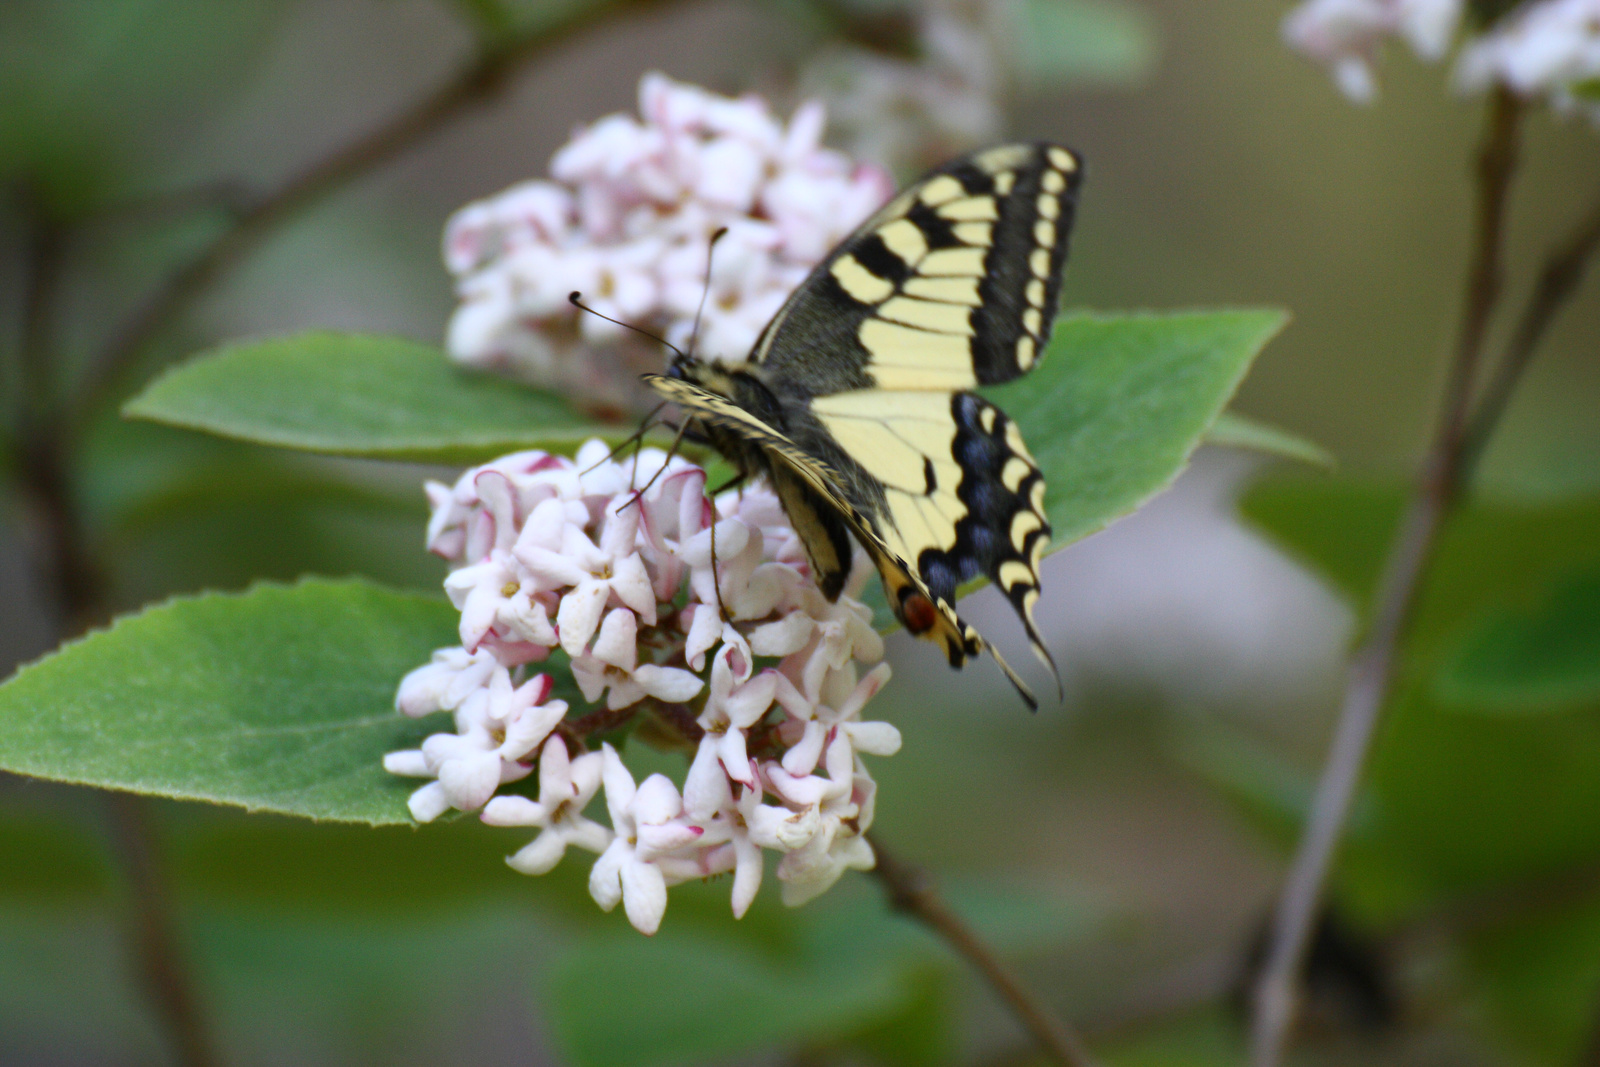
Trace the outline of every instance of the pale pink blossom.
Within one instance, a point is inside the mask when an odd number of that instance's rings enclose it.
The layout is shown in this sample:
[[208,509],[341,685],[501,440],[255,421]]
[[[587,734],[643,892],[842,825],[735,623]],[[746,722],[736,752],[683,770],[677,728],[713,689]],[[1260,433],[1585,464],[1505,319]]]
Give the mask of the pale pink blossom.
[[1342,92],[1353,101],[1366,104],[1375,98],[1377,89],[1374,67],[1381,44],[1391,36],[1404,40],[1420,58],[1434,62],[1445,54],[1461,16],[1463,0],[1307,0],[1284,17],[1282,31],[1287,44],[1329,68]]
[[588,753],[571,760],[566,744],[558,735],[544,742],[539,759],[539,801],[520,796],[498,796],[487,803],[480,818],[487,824],[497,826],[534,826],[542,829],[537,838],[506,860],[511,867],[530,876],[546,873],[558,864],[570,845],[601,854],[611,842],[611,831],[582,814],[599,789],[604,759],[602,753]]
[[[859,674],[884,653],[866,608],[852,598],[872,569],[859,559],[842,596],[830,604],[811,581],[799,542],[772,494],[756,486],[706,499],[704,471],[654,449],[620,461],[592,441],[573,460],[526,452],[471,469],[451,487],[431,482],[429,544],[453,565],[445,587],[459,611],[462,647],[442,650],[402,681],[396,707],[412,717],[449,711],[455,728],[384,759],[390,772],[433,779],[412,794],[408,805],[419,822],[451,810],[481,811],[490,826],[536,826],[541,833],[507,860],[515,870],[537,875],[555,867],[572,845],[601,854],[591,874],[590,893],[607,910],[622,902],[633,926],[650,933],[660,925],[670,885],[732,872],[732,911],[742,916],[761,886],[764,852],[782,854],[777,870],[786,901],[807,900],[871,856],[859,837],[870,827],[875,789],[859,755],[889,755],[899,748],[900,734],[888,723],[862,721],[861,711],[890,675],[886,664]],[[568,709],[545,674],[520,683],[526,663],[569,647],[571,676],[587,703],[615,715],[660,715],[663,727],[699,740],[681,792],[659,774],[637,785],[615,749],[572,752],[576,719],[557,734]],[[741,137],[748,109],[711,107],[703,98],[666,95],[655,103],[674,123],[721,123]],[[532,773],[537,753],[538,799],[500,789]],[[602,788],[612,824],[609,830],[583,813]]]
[[1593,121],[1600,123],[1600,101],[1586,91],[1600,75],[1600,0],[1537,0],[1516,9],[1463,49],[1456,68],[1457,85],[1466,91],[1479,91],[1497,81],[1523,97],[1546,96],[1558,110],[1583,109]]
[[391,773],[433,777],[437,780],[418,790],[408,802],[417,821],[429,821],[451,808],[472,812],[487,803],[499,785],[525,777],[532,768],[521,761],[546,738],[568,710],[565,701],[549,700],[553,682],[544,674],[515,687],[506,668],[496,667],[487,685],[471,693],[454,711],[456,733],[437,733],[427,738],[420,749],[388,754],[384,764]]
[[667,904],[667,877],[659,861],[698,843],[705,829],[681,819],[682,803],[675,787],[662,774],[651,775],[636,789],[630,773],[610,745],[605,744],[602,777],[615,836],[592,868],[589,884],[591,895],[607,912],[621,901],[631,924],[642,933],[653,934],[658,928]]
[[572,367],[598,346],[632,352],[642,346],[599,316],[578,316],[566,299],[576,289],[597,312],[658,333],[679,346],[687,344],[707,281],[708,251],[713,233],[727,231],[717,250],[697,345],[708,358],[742,360],[761,329],[815,262],[894,192],[887,172],[855,163],[821,145],[822,111],[805,104],[786,125],[756,96],[731,99],[651,73],[639,83],[638,117],[614,114],[577,131],[550,161],[551,180],[525,182],[461,209],[446,227],[443,258],[456,279],[461,302],[447,333],[452,356],[469,364],[502,368],[548,382],[586,378]]

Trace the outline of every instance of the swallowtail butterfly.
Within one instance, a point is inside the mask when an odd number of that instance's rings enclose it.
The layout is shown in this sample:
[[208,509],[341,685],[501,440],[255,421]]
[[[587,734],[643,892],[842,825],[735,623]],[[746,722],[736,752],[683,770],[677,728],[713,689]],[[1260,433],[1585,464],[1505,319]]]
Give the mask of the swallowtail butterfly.
[[987,648],[1031,707],[1038,703],[1015,672],[953,608],[958,585],[983,574],[997,584],[1017,610],[1037,656],[1056,671],[1034,623],[1041,560],[1051,531],[1044,508],[1045,483],[1013,420],[973,390],[1017,378],[1035,366],[1050,336],[1082,168],[1076,154],[1050,143],[1018,143],[991,148],[948,162],[901,192],[820,262],[769,323],[744,364],[731,365],[679,355],[665,375],[644,375],[645,383],[684,412],[688,432],[707,441],[744,473],[768,479],[805,545],[815,578],[827,596],[836,597],[847,579],[855,536],[879,570],[892,610],[911,633],[940,644],[955,668]]

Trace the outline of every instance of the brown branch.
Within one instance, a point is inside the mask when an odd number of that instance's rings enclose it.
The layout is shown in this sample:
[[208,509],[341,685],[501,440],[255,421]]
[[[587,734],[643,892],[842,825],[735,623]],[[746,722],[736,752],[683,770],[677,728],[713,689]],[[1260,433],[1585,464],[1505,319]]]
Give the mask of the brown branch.
[[19,393],[11,456],[34,529],[31,556],[42,587],[58,593],[62,617],[59,624],[69,633],[78,632],[96,619],[102,585],[70,489],[67,449],[60,420],[55,415],[58,384],[52,371],[53,351],[50,335],[61,278],[66,234],[35,195],[22,189],[25,220],[30,229],[26,258],[18,374]]
[[1374,732],[1390,690],[1399,648],[1443,520],[1460,495],[1467,415],[1488,324],[1500,291],[1507,193],[1517,157],[1521,107],[1511,92],[1499,88],[1491,99],[1478,161],[1474,251],[1468,275],[1460,329],[1433,438],[1409,506],[1391,545],[1377,593],[1370,631],[1354,655],[1333,743],[1317,789],[1306,830],[1292,863],[1273,920],[1267,958],[1254,994],[1251,1050],[1254,1067],[1277,1067],[1296,1013],[1300,975],[1334,855],[1343,833]]
[[594,4],[577,5],[564,18],[524,37],[481,49],[480,54],[442,85],[385,124],[316,161],[238,214],[232,225],[174,271],[119,329],[115,330],[89,372],[80,413],[94,410],[147,343],[164,331],[202,295],[284,222],[423,142],[471,110],[493,101],[507,88],[518,71],[579,36],[640,9],[658,5],[663,0],[610,0],[598,10]]
[[109,792],[104,795],[113,841],[131,894],[130,939],[146,990],[157,1008],[176,1047],[178,1062],[187,1067],[211,1067],[219,1062],[204,1024],[191,976],[182,953],[161,857],[149,824],[146,799],[129,793]]
[[921,922],[944,940],[984,976],[1050,1060],[1071,1067],[1092,1067],[1096,1062],[1078,1035],[1050,1012],[1041,1000],[1025,987],[978,936],[942,899],[924,870],[901,862],[885,849],[879,837],[867,835],[877,861],[872,873],[883,883],[891,906]]
[[[20,351],[20,404],[15,431],[17,473],[38,528],[33,554],[46,587],[56,592],[62,611],[59,627],[70,636],[98,620],[105,607],[104,586],[83,532],[68,475],[70,455],[59,419],[54,418],[58,385],[51,367],[54,352],[50,337],[67,236],[34,196],[24,197],[30,232]],[[142,798],[113,792],[105,797],[115,850],[128,883],[132,905],[125,935],[148,993],[185,1067],[208,1067],[215,1062],[169,913],[168,895],[145,820]]]
[[1470,483],[1490,437],[1501,420],[1528,365],[1558,313],[1574,293],[1600,243],[1600,198],[1597,198],[1587,214],[1569,236],[1551,251],[1541,271],[1534,290],[1525,306],[1502,359],[1484,390],[1465,432],[1466,438],[1461,477],[1462,483]]

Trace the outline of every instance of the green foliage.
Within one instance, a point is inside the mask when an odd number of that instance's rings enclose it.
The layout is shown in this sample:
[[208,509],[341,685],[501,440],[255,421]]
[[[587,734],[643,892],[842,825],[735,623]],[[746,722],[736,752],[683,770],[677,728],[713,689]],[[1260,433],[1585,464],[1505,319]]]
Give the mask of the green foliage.
[[437,347],[403,339],[329,333],[309,333],[286,338],[225,346],[166,372],[123,408],[126,415],[276,447],[369,458],[406,459],[438,463],[471,463],[527,447],[571,452],[576,444],[603,431],[555,395],[455,367]]
[[[377,761],[384,751],[406,747],[427,730],[394,716],[391,699],[400,676],[454,638],[448,606],[355,583],[307,582],[292,588],[260,587],[242,596],[206,596],[153,608],[60,651],[0,687],[0,767],[43,777],[315,817],[379,824],[404,820],[404,784],[383,773]],[[131,413],[253,440],[362,455],[458,457],[517,446],[566,444],[589,431],[557,399],[451,369],[439,352],[410,342],[330,335],[311,336],[230,347],[167,374],[128,406]],[[1047,359],[1023,389],[996,390],[1023,428],[1053,486],[1050,511],[1060,544],[1086,536],[1172,481],[1229,398],[1250,362],[1283,321],[1278,313],[1242,311],[1125,317],[1076,315],[1062,319]],[[260,514],[263,480],[200,464],[197,484],[155,479],[119,510],[186,517],[181,500],[198,497],[215,515],[228,485],[238,489],[241,520]],[[317,503],[309,482],[290,479],[277,503],[301,516]]]
[[[224,1045],[247,1052],[229,1059],[292,1062],[283,1034],[305,1027],[358,1053],[409,1051],[389,1058],[416,1063],[415,1049],[478,1018],[455,1018],[454,987],[480,993],[486,967],[504,993],[499,1009],[516,1016],[540,992],[539,1009],[572,1063],[660,1065],[774,1048],[862,1052],[889,1064],[936,1064],[950,1056],[958,1013],[954,1001],[961,964],[919,927],[887,911],[876,888],[857,875],[805,909],[789,909],[764,896],[737,927],[729,918],[726,879],[675,888],[667,926],[649,941],[594,907],[584,888],[587,864],[578,856],[533,883],[499,861],[527,839],[529,831],[485,828],[472,820],[418,828],[368,827],[265,817],[194,805],[158,804],[150,808],[191,949]],[[0,1020],[25,1019],[63,1048],[104,1051],[153,1043],[137,1001],[123,984],[103,851],[87,827],[60,816],[43,823],[12,816],[0,820],[0,846],[26,862],[27,872],[0,871]],[[990,884],[975,892],[952,891],[953,902],[1001,951],[1052,951],[1102,932],[1102,913],[1051,891]],[[47,827],[52,841],[29,847]]]
[[1332,469],[1338,464],[1332,454],[1320,445],[1275,426],[1270,425],[1225,410],[1216,419],[1206,433],[1205,443],[1215,446],[1233,448],[1296,461],[1323,468]]
[[1077,83],[1125,86],[1143,81],[1154,67],[1158,51],[1154,23],[1144,8],[1116,0],[1027,0],[1018,10],[1019,74],[1025,85],[1041,88]]
[[1600,573],[1590,571],[1560,577],[1532,610],[1511,609],[1491,611],[1471,629],[1438,673],[1435,695],[1448,706],[1505,714],[1517,714],[1566,709],[1581,705],[1600,706]]
[[[1448,520],[1415,609],[1368,777],[1369,810],[1348,848],[1337,883],[1342,904],[1370,923],[1387,923],[1456,901],[1471,915],[1491,906],[1500,913],[1490,929],[1469,934],[1495,1012],[1515,1041],[1560,1063],[1571,1059],[1591,1018],[1600,973],[1587,963],[1595,935],[1592,891],[1584,892],[1600,856],[1600,697],[1594,682],[1600,536],[1600,498],[1579,498],[1531,506],[1473,501]],[[1245,496],[1245,512],[1360,602],[1367,597],[1400,510],[1397,491],[1348,481],[1277,480],[1264,483]],[[1570,916],[1541,914],[1549,889],[1566,884],[1575,902]]]
[[1056,547],[1077,541],[1131,510],[1171,483],[1227,403],[1252,361],[1286,320],[1280,311],[1240,311],[1113,315],[1071,313],[1058,320],[1048,350],[1036,371],[989,393],[1018,423],[1049,485],[1046,502]]
[[287,5],[277,0],[253,0],[220,4],[202,0],[104,0],[94,3],[60,3],[55,0],[13,0],[0,6],[0,149],[0,185],[18,182],[29,188],[58,218],[95,210],[113,198],[131,194],[149,165],[149,135],[181,133],[178,119],[192,129],[199,111],[226,101],[243,83],[238,73],[265,41],[267,30]]
[[[937,1064],[950,1055],[950,999],[956,961],[923,927],[886,912],[879,900],[847,883],[804,909],[791,911],[759,899],[738,939],[729,937],[725,924],[681,913],[679,890],[674,890],[673,920],[648,941],[628,930],[576,944],[553,970],[549,991],[562,1047],[582,1067],[649,1067],[706,1060],[769,1046],[822,1050],[860,1047],[888,1064]],[[1077,941],[1097,930],[1103,916],[1079,903],[1025,889],[989,886],[978,892],[951,892],[953,905],[995,949],[1044,951]],[[711,909],[725,910],[725,885],[715,885]]]
[[455,642],[455,614],[445,602],[382,590],[362,582],[307,581],[292,587],[262,585],[243,595],[211,594],[172,601],[122,619],[24,668],[0,688],[0,768],[26,775],[319,818],[380,824],[406,821],[405,783],[384,772],[377,760],[383,752],[417,745],[428,728],[393,711],[394,690],[403,673],[426,661],[432,649]]
[[1552,1064],[1581,1063],[1593,1036],[1596,1000],[1600,997],[1600,900],[1558,900],[1549,910],[1529,909],[1519,915],[1516,900],[1497,901],[1509,911],[1468,937],[1471,962],[1485,994],[1493,1022],[1510,1038]]

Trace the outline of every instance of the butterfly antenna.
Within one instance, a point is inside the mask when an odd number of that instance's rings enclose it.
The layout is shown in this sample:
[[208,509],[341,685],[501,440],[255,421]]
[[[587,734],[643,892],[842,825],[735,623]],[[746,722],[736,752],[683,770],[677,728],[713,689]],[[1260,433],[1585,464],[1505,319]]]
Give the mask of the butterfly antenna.
[[639,502],[644,494],[649,490],[665,471],[676,454],[683,437],[686,423],[679,425],[671,446],[660,467],[650,478],[645,485],[636,490],[632,490],[633,498],[622,510]]
[[606,315],[597,311],[582,302],[582,293],[576,290],[569,294],[569,302],[578,309],[648,338],[661,344],[681,358],[688,358],[682,351],[662,337],[641,328]]
[[620,442],[608,452],[607,456],[597,461],[579,474],[588,474],[606,462],[613,461],[622,452],[635,443],[642,442],[642,437],[653,427],[656,416],[667,406],[667,402],[662,402],[644,416],[638,429]]
[[712,266],[715,246],[728,232],[728,227],[724,226],[717,229],[711,236],[708,244],[707,265],[701,300],[697,309],[688,343],[688,351],[692,354],[695,349],[699,331],[708,297],[712,279]]

